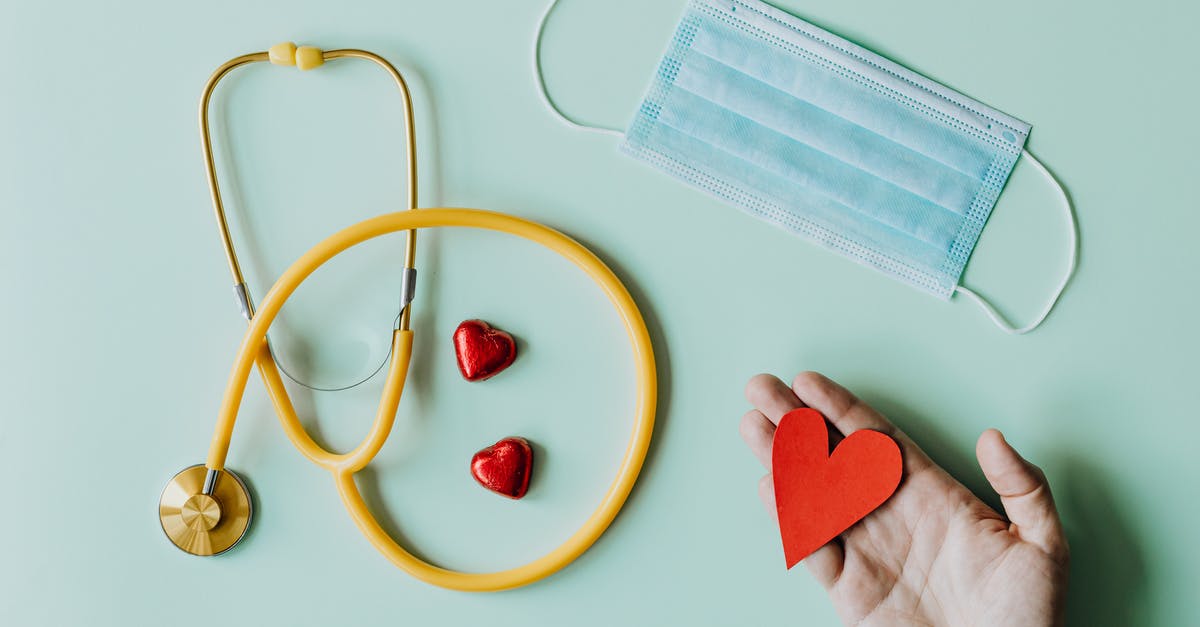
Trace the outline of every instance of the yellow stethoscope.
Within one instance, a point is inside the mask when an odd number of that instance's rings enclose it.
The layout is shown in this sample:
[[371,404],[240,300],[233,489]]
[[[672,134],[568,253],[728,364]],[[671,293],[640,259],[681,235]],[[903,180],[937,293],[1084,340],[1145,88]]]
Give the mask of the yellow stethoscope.
[[[207,81],[200,100],[200,126],[209,188],[235,290],[248,325],[223,397],[206,464],[188,467],[172,478],[160,497],[159,516],[164,532],[178,548],[195,555],[216,555],[234,546],[247,533],[252,513],[250,494],[243,482],[225,466],[232,433],[252,365],[256,365],[287,437],[306,458],[331,472],[342,501],[360,531],[384,555],[403,570],[430,584],[465,591],[494,591],[527,585],[559,571],[590,547],[612,522],[632,489],[644,461],[653,430],[657,393],[655,363],[650,340],[642,315],[625,287],[607,266],[589,250],[560,232],[530,221],[497,212],[458,208],[416,208],[417,191],[413,113],[410,92],[401,74],[383,57],[359,49],[323,50],[284,42],[262,52],[235,57],[218,68]],[[367,508],[353,477],[378,454],[391,431],[410,364],[413,332],[409,329],[415,282],[415,235],[418,228],[467,227],[508,233],[541,244],[568,259],[590,276],[602,289],[620,315],[630,341],[638,385],[633,431],[616,476],[600,503],[581,527],[556,549],[522,566],[491,573],[466,573],[434,566],[413,555],[387,534]],[[217,83],[235,67],[263,61],[309,70],[338,57],[370,60],[391,74],[400,92],[404,108],[408,190],[406,210],[379,216],[338,231],[305,253],[278,278],[256,312],[244,281],[227,224],[215,170],[208,120],[209,103]],[[398,231],[406,231],[405,265],[402,283],[402,311],[393,334],[391,358],[377,415],[367,437],[349,453],[334,453],[316,443],[300,423],[266,339],[269,328],[286,300],[311,273],[341,252],[370,239]]]

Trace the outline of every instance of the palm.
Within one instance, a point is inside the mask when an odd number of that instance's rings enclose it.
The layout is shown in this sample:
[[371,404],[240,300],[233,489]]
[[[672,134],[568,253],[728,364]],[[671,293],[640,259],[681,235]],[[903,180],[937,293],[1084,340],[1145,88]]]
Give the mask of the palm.
[[[855,625],[1051,625],[1059,621],[1066,574],[1066,546],[1045,483],[1025,484],[1019,471],[1037,469],[1001,465],[984,469],[1016,522],[1015,511],[1025,515],[1019,526],[994,511],[932,461],[912,441],[873,410],[824,377],[805,374],[794,383],[799,397],[776,380],[755,379],[746,392],[758,409],[743,420],[743,434],[758,456],[770,462],[769,437],[779,416],[803,402],[823,413],[842,433],[868,427],[892,435],[901,446],[905,465],[901,486],[885,504],[804,561],[827,589],[843,621]],[[763,500],[773,500],[769,474],[763,481]],[[986,448],[981,440],[981,462]]]
[[[1030,570],[1043,571],[1052,565],[1048,555],[1010,533],[1008,523],[940,468],[929,464],[925,470],[909,477],[890,501],[843,535],[844,565],[830,591],[843,621],[858,625],[934,624],[1034,624],[1051,622],[1040,617],[1051,616],[1053,598],[1036,599],[1037,591],[1020,589]],[[990,581],[1007,582],[1005,586],[989,589]],[[1030,612],[1028,617],[1020,621],[1013,611]]]

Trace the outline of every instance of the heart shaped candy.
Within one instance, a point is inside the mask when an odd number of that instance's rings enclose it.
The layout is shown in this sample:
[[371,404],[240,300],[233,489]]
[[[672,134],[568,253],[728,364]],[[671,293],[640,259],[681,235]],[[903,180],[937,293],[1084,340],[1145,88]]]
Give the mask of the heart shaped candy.
[[453,339],[459,368],[463,377],[469,381],[478,381],[488,379],[511,365],[516,358],[516,345],[512,335],[494,328],[482,320],[468,320],[461,323],[454,332]]
[[902,460],[899,448],[893,439],[880,432],[868,430],[855,431],[839,443],[831,454],[828,449],[828,433],[824,417],[814,409],[804,408],[791,411],[782,417],[775,432],[772,447],[772,470],[779,523],[787,568],[791,567],[846,530],[885,502],[898,487],[902,472]]
[[478,482],[487,489],[512,499],[520,499],[526,494],[532,470],[533,453],[528,441],[519,437],[507,437],[494,444],[475,453],[471,461],[471,473]]

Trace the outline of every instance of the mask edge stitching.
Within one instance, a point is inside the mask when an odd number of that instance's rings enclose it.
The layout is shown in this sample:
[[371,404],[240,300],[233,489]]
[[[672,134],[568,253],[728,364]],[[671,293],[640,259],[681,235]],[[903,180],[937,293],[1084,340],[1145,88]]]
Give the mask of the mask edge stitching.
[[[1001,177],[1002,164],[1000,160],[1001,154],[996,154],[970,208],[961,228],[952,245],[942,271],[947,276],[953,276],[955,286],[961,283],[961,277],[986,223],[997,202],[1007,176]],[[967,249],[964,236],[969,226],[971,230],[969,239],[974,243]],[[1005,163],[1010,175],[1016,159],[1006,159]],[[985,191],[993,192],[992,197],[980,204]],[[956,260],[957,272],[953,272],[948,266],[950,260]]]

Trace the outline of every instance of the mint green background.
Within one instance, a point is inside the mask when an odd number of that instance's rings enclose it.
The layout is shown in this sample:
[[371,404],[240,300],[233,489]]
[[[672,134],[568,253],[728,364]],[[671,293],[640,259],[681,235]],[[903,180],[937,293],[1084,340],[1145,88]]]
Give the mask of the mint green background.
[[[1140,2],[780,1],[781,6],[1033,124],[1029,147],[1060,175],[1077,203],[1083,247],[1079,274],[1045,327],[1024,338],[1002,335],[967,302],[944,303],[734,211],[618,153],[612,138],[567,130],[540,108],[530,70],[531,39],[542,2],[6,2],[0,24],[7,59],[0,66],[0,269],[5,297],[0,313],[0,621],[6,625],[213,624],[835,624],[832,606],[803,569],[785,573],[774,528],[756,499],[759,466],[736,437],[744,381],[755,372],[825,371],[879,406],[976,492],[992,498],[971,454],[978,433],[995,425],[1050,475],[1074,549],[1069,620],[1074,625],[1200,625],[1197,535],[1197,288],[1197,56],[1193,42],[1200,4],[1178,0]],[[558,227],[594,248],[629,283],[651,324],[661,366],[662,404],[651,457],[626,510],[598,544],[564,572],[534,586],[499,594],[465,595],[426,586],[391,566],[354,529],[325,473],[299,457],[283,436],[256,380],[244,405],[229,459],[257,494],[258,517],[246,542],[218,559],[189,558],[163,539],[154,511],[160,489],[177,469],[202,461],[240,330],[204,184],[194,111],[203,80],[224,59],[286,39],[379,51],[408,75],[416,96],[422,203],[504,210]],[[421,237],[416,366],[395,433],[362,485],[388,525],[430,560],[476,571],[516,565],[557,545],[588,515],[613,472],[630,428],[633,385],[619,323],[597,290],[564,262],[527,243],[475,232],[437,232]],[[233,75],[215,98],[220,161],[237,236],[256,295],[303,250],[336,228],[402,205],[399,104],[384,76],[367,64],[341,62],[308,74],[257,65]],[[628,120],[674,27],[683,2],[565,0],[550,23],[544,50],[548,83],[563,107],[590,122],[621,126]],[[318,382],[336,383],[369,370],[381,359],[395,305],[400,238],[384,238],[337,260],[305,286],[286,309],[275,334],[286,364]],[[1033,314],[1065,265],[1065,225],[1048,186],[1028,164],[1019,164],[964,278],[1021,320]],[[472,451],[512,433],[538,444],[539,466],[529,498],[511,503],[474,487],[465,467]],[[517,334],[523,354],[510,372],[470,386],[457,376],[448,337],[466,317],[483,317]],[[379,379],[343,395],[296,395],[320,440],[344,450],[364,434],[378,398]]]

